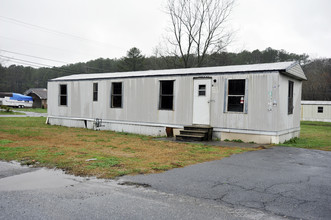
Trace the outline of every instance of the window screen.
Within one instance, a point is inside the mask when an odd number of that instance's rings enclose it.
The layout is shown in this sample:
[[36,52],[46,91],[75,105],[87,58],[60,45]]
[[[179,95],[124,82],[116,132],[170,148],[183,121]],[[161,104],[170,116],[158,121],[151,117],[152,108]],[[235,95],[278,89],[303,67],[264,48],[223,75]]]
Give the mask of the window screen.
[[160,94],[159,109],[164,110],[173,110],[173,97],[174,81],[160,81]]
[[288,90],[288,114],[293,114],[293,89],[294,85],[293,81],[289,81]]
[[112,82],[111,97],[111,108],[122,108],[122,82],[114,82],[113,84]]
[[93,83],[93,101],[98,101],[98,83]]
[[245,92],[245,79],[237,79],[235,80],[228,80],[228,102],[227,111],[230,112],[244,112],[244,108]]
[[59,101],[59,104],[65,106],[67,105],[67,85],[62,85],[64,84],[60,85]]

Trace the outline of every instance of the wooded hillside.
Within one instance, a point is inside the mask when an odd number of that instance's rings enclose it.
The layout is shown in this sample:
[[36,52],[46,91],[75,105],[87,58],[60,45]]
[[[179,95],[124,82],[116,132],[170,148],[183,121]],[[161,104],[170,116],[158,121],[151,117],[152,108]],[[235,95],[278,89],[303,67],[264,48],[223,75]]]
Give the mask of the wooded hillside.
[[[179,57],[169,56],[165,57],[159,56],[144,57],[138,48],[133,48],[128,51],[126,56],[120,59],[115,59],[101,58],[83,63],[72,64],[59,67],[47,68],[40,68],[26,67],[19,65],[12,65],[6,68],[0,64],[0,91],[5,92],[15,92],[22,93],[30,88],[46,88],[48,80],[58,77],[75,74],[111,72],[165,69],[182,68],[183,64]],[[289,53],[283,50],[275,50],[270,47],[262,51],[257,50],[251,51],[243,51],[239,53],[234,53],[224,52],[207,55],[203,66],[219,66],[277,62],[298,60],[302,66],[309,81],[303,83],[303,100],[331,100],[331,59],[321,59],[310,61],[308,55],[304,54],[299,54]]]

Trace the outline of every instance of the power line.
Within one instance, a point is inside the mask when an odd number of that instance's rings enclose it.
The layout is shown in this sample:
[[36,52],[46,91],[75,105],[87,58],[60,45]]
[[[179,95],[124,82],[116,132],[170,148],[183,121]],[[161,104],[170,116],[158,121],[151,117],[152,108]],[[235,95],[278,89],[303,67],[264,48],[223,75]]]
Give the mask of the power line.
[[103,42],[98,41],[85,38],[75,35],[63,32],[57,30],[51,29],[33,24],[22,21],[16,19],[3,16],[0,15],[0,20],[18,25],[25,26],[23,27],[31,28],[46,32],[64,36],[69,36],[69,37],[85,41],[88,41],[100,44],[103,44],[111,47],[115,47],[120,48],[120,47]]
[[46,58],[39,57],[37,56],[29,55],[21,53],[9,51],[8,50],[0,49],[0,51],[4,51],[5,52],[19,55],[26,56],[39,59],[51,61],[60,63],[69,64],[70,64],[70,63],[62,61],[55,60]]
[[[6,56],[0,55],[0,57],[7,58],[5,59],[13,60],[21,62],[24,62],[35,65],[42,65],[39,67],[46,67],[44,66],[48,67],[53,68],[55,67],[53,66],[49,65],[36,62],[34,62],[22,59],[14,58]],[[70,70],[65,69],[61,67],[56,67],[54,68],[56,68],[65,72],[75,74],[82,74],[79,72],[77,72]]]
[[[34,58],[44,60],[56,62],[63,63],[69,65],[67,64],[72,64],[68,62],[55,60],[47,58],[40,57],[26,54],[10,51],[2,49],[0,49],[0,51],[3,51],[9,53],[25,56]],[[102,69],[94,67],[89,66],[85,64],[85,66],[86,68],[91,69],[98,70],[104,72],[108,72],[104,69]],[[46,64],[45,64],[39,64],[42,65],[50,67],[54,67]],[[12,58],[10,59],[14,59],[16,58]],[[32,62],[30,63],[34,63],[36,62]],[[9,58],[11,57],[6,57]],[[19,60],[21,59],[16,59]]]
[[69,53],[74,53],[74,51],[66,49],[60,48],[55,47],[47,45],[35,43],[36,42],[30,42],[22,40],[12,38],[3,36],[0,35],[0,38],[3,38],[7,40],[20,42],[21,43],[28,44],[29,46],[34,45],[41,47],[48,48],[54,50],[54,49],[56,50],[63,51]]

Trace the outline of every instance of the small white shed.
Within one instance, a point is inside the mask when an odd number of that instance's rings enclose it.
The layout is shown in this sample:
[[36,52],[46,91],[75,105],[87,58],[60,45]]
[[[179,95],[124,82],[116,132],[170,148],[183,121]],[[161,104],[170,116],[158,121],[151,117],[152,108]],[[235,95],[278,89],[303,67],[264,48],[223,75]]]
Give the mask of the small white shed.
[[301,120],[306,121],[316,121],[331,122],[331,101],[301,101]]
[[[105,129],[157,136],[165,136],[169,130],[181,129],[188,125],[200,125],[213,127],[213,137],[223,140],[240,139],[247,142],[266,143],[278,143],[299,136],[300,130],[300,110],[302,80],[307,80],[298,62],[282,62],[276,63],[212,67],[125,72],[94,74],[81,74],[62,77],[53,79],[48,82],[48,124],[78,127]],[[102,120],[102,127],[99,126]]]

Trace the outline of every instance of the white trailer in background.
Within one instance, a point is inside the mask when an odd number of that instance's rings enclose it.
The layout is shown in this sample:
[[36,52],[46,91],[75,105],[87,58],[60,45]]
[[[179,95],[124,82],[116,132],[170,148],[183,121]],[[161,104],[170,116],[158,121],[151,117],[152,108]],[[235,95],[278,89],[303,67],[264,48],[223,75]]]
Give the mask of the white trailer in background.
[[32,97],[16,93],[8,93],[0,92],[0,105],[12,107],[25,108],[31,108],[33,104],[33,100]]
[[316,121],[331,122],[331,101],[301,101],[301,120],[304,121]]

